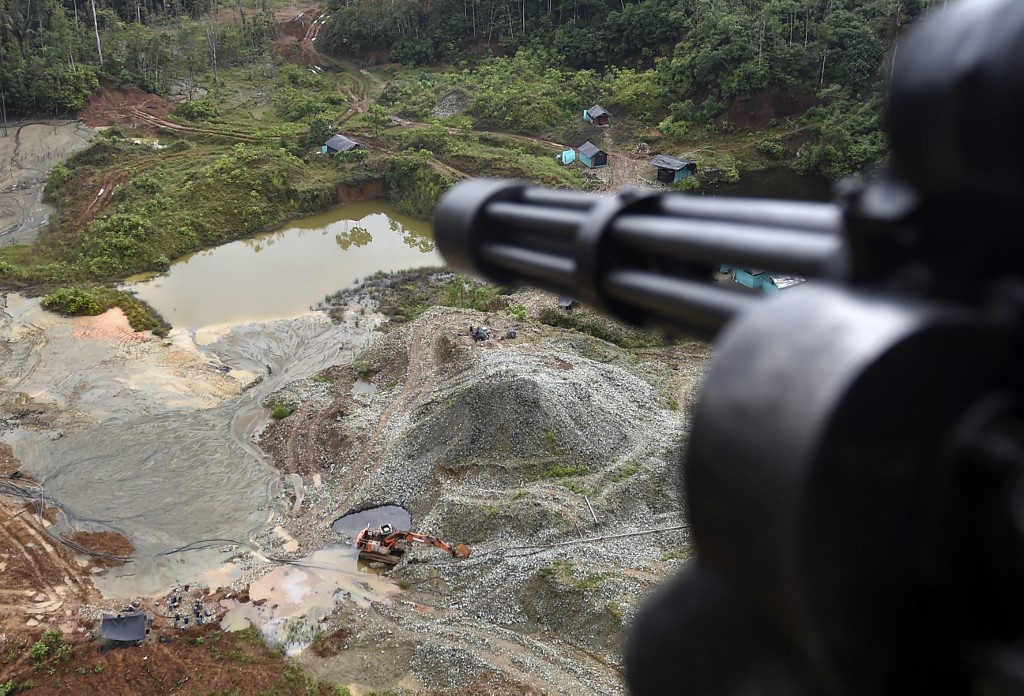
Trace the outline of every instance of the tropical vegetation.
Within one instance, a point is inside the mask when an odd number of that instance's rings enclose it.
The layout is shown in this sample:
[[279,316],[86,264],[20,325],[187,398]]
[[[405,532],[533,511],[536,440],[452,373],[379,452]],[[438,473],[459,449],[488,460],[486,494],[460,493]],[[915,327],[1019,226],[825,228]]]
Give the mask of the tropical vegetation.
[[[178,105],[163,128],[161,150],[124,128],[112,129],[51,173],[46,195],[58,210],[34,246],[0,249],[0,285],[50,292],[49,305],[67,312],[93,311],[121,301],[103,286],[138,272],[164,270],[172,260],[191,251],[252,234],[333,205],[338,186],[381,180],[389,198],[403,212],[428,217],[440,195],[461,176],[485,175],[529,178],[550,186],[588,187],[581,175],[554,162],[557,145],[605,137],[580,121],[581,109],[597,101],[614,113],[619,144],[663,151],[700,151],[708,172],[734,178],[740,163],[780,163],[833,178],[882,164],[889,148],[881,126],[886,56],[905,26],[929,8],[930,0],[552,0],[538,3],[510,0],[329,0],[317,49],[333,55],[329,68],[296,66],[271,46],[278,30],[270,0],[87,0],[0,0],[0,113],[6,126],[8,114],[61,115],[81,109],[101,83],[175,97]],[[341,124],[373,147],[331,159],[317,157],[318,148]],[[84,216],[99,188],[111,198],[102,216]]]

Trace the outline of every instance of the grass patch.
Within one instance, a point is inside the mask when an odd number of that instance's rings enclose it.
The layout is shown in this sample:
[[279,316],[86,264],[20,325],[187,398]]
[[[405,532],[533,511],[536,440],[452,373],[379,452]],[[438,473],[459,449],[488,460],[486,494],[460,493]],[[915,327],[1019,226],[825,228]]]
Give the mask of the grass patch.
[[133,330],[138,331],[150,330],[157,336],[166,336],[171,327],[156,310],[130,293],[103,286],[74,286],[61,288],[45,296],[41,302],[44,309],[68,316],[95,316],[103,313],[114,307],[121,307]]
[[571,576],[572,570],[572,564],[564,559],[556,559],[550,565],[540,568],[537,572],[538,576],[542,578],[549,579],[563,578]]
[[585,466],[580,465],[574,466],[571,465],[567,466],[555,466],[545,470],[542,474],[542,478],[553,479],[562,478],[586,474],[588,470]]
[[608,578],[614,575],[611,573],[598,573],[600,574],[589,575],[581,579],[575,581],[572,585],[578,589],[585,590],[595,589],[598,587]]
[[540,311],[538,318],[541,323],[551,326],[573,330],[604,340],[626,349],[635,349],[662,346],[666,345],[666,340],[658,334],[634,328],[605,317],[587,312],[568,312],[555,308],[547,307]]
[[613,482],[620,482],[633,476],[640,471],[640,467],[637,465],[627,465],[616,471],[611,474],[610,479]]
[[[415,320],[432,306],[443,306],[465,308],[485,312],[507,311],[510,290],[482,282],[470,277],[451,273],[438,268],[423,268],[389,273],[377,273],[364,280],[357,288],[333,294],[327,298],[329,315],[336,320],[341,319],[351,299],[366,294],[377,303],[377,310],[389,318],[389,323],[400,324]],[[370,376],[370,372],[362,374],[358,360],[355,366],[361,377]]]
[[686,561],[693,557],[694,553],[694,549],[689,546],[666,552],[661,554],[659,558],[660,562],[679,561]]

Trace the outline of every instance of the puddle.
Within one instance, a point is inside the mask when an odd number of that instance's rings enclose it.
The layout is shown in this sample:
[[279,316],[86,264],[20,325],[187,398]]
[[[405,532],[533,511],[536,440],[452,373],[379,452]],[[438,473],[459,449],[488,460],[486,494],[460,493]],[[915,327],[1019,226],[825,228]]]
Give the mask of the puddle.
[[351,601],[364,608],[375,602],[385,601],[400,590],[389,578],[360,570],[355,549],[341,544],[331,544],[303,559],[279,567],[251,584],[249,590],[251,602],[242,604],[234,600],[222,600],[221,604],[228,610],[220,623],[223,630],[235,631],[254,625],[274,644],[283,645],[289,655],[297,654],[310,644],[318,631],[321,619],[330,614],[338,602]]
[[389,505],[369,509],[343,516],[335,521],[332,526],[333,531],[348,538],[351,543],[360,531],[367,527],[376,528],[383,524],[388,524],[398,530],[409,530],[411,526],[411,514],[401,507]]
[[[311,643],[319,629],[320,620],[331,613],[339,602],[349,601],[366,608],[373,602],[386,601],[400,589],[391,579],[382,574],[388,569],[358,561],[358,551],[350,544],[364,527],[390,524],[399,529],[410,529],[411,514],[399,506],[382,506],[344,516],[335,521],[332,527],[334,532],[345,537],[346,543],[331,544],[305,558],[281,566],[249,585],[250,602],[244,603],[228,599],[220,602],[227,611],[221,622],[221,629],[229,631],[241,630],[249,626],[256,626],[270,642],[283,646],[289,655],[296,655]],[[285,550],[293,540],[281,526],[272,530],[286,541]]]
[[370,381],[361,378],[356,380],[352,388],[352,395],[358,395],[362,394],[369,395],[374,395],[377,391],[377,385]]

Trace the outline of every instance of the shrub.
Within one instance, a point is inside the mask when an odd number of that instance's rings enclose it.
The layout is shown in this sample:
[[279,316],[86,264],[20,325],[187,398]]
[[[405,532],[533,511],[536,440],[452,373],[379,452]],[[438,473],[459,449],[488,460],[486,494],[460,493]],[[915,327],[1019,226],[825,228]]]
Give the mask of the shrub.
[[781,143],[776,139],[761,141],[756,147],[757,152],[768,158],[775,160],[782,160],[785,154],[785,150]]
[[61,314],[76,316],[94,316],[106,311],[107,307],[103,306],[94,294],[88,290],[76,287],[62,288],[44,297],[42,304],[43,308]]
[[293,403],[285,404],[281,403],[277,403],[272,406],[272,410],[271,414],[274,419],[279,420],[283,419],[293,414],[297,409],[297,405]]
[[59,163],[50,170],[48,184],[54,188],[59,188],[71,178],[70,170],[64,165]]
[[46,658],[50,651],[49,646],[44,641],[40,640],[33,645],[30,651],[30,656],[35,662],[40,662]]
[[211,101],[204,100],[185,101],[174,110],[173,115],[189,121],[208,121],[217,117],[218,113],[216,108]]
[[510,316],[520,321],[526,322],[528,318],[527,311],[524,305],[519,304],[512,307],[509,307],[507,311]]

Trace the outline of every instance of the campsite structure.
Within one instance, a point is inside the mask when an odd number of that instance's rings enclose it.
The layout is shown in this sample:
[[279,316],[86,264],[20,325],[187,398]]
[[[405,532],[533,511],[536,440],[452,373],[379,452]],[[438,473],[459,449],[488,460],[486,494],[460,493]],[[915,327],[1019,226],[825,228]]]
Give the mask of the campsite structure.
[[592,168],[604,166],[608,165],[608,156],[606,152],[588,140],[578,148],[579,156],[580,161],[588,167]]
[[611,114],[599,105],[596,104],[583,112],[583,120],[596,126],[606,126],[610,125],[610,120]]
[[651,164],[657,168],[657,180],[662,183],[669,184],[675,183],[696,174],[696,162],[685,160],[668,155],[660,154],[651,159]]
[[361,144],[341,134],[336,134],[326,141],[321,148],[321,154],[328,155],[333,155],[339,152],[348,152],[362,147]]

